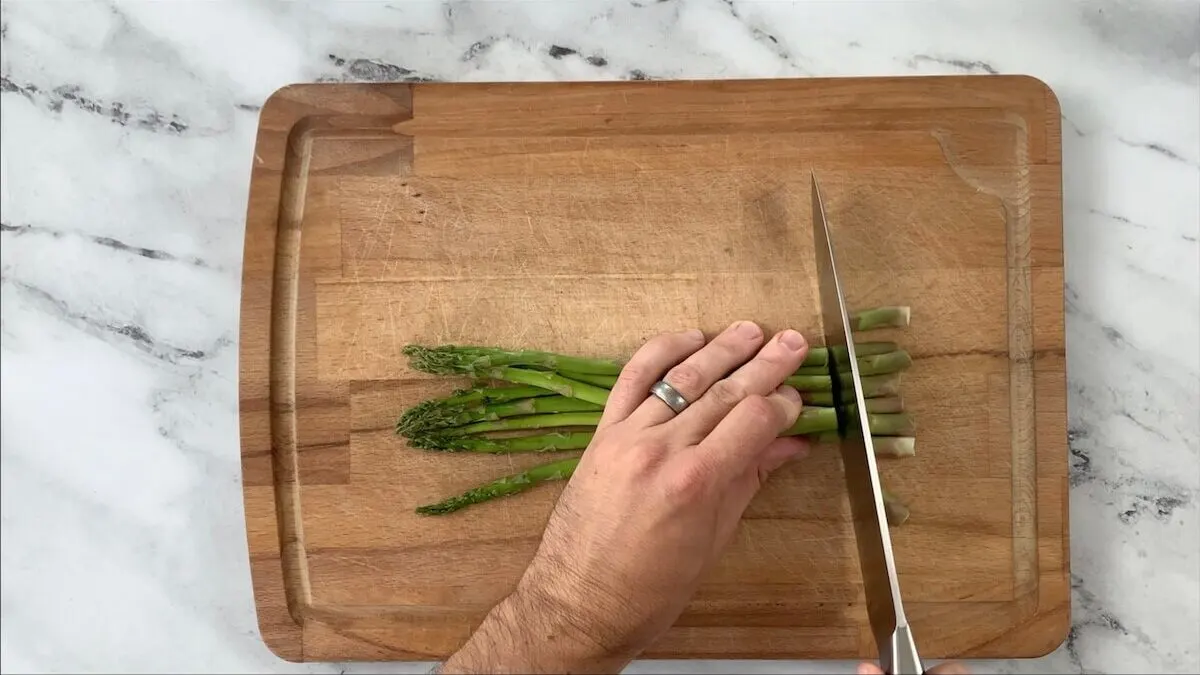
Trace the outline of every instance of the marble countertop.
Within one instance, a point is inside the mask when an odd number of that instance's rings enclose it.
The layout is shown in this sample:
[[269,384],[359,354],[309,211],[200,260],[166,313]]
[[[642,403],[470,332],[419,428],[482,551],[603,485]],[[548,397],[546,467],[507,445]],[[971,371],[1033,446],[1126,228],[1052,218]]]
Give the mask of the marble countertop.
[[[1062,105],[1072,506],[1073,629],[1063,647],[1041,660],[980,663],[977,672],[1195,672],[1200,669],[1200,148],[1200,4],[1194,1],[986,2],[760,2],[717,0],[521,2],[147,3],[24,0],[1,6],[0,297],[2,304],[2,665],[4,671],[423,672],[428,664],[286,664],[269,653],[258,637],[246,557],[237,430],[237,328],[243,222],[257,111],[270,92],[287,83],[320,80],[570,80],[950,73],[1023,73],[1040,77],[1057,92]],[[632,672],[809,672],[852,669],[847,663],[640,662]]]

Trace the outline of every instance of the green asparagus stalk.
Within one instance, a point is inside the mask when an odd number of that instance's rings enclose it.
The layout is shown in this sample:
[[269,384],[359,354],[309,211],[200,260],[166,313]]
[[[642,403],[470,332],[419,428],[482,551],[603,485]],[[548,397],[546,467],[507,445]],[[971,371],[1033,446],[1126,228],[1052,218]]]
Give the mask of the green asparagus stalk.
[[602,415],[600,411],[594,412],[572,412],[537,414],[478,422],[459,427],[444,429],[437,433],[450,436],[463,436],[490,432],[541,429],[561,427],[597,427]]
[[[859,354],[858,360],[860,372],[863,376],[889,373],[906,369],[913,363],[911,357],[906,351],[893,349],[890,351],[877,354]],[[615,384],[617,375],[599,375],[562,370],[559,374],[570,379],[611,389]],[[828,376],[828,365],[812,366],[807,365],[799,368],[793,375],[805,377],[810,376]],[[893,347],[894,343],[874,343]],[[838,362],[845,362],[844,358]]]
[[[442,515],[491,500],[520,493],[545,482],[570,479],[581,458],[574,457],[532,467],[521,472],[505,476],[436,503],[417,507],[416,512],[422,515]],[[909,509],[893,494],[885,489],[883,495],[886,516],[890,525],[895,526],[901,525],[909,518]]]
[[861,311],[851,315],[851,329],[857,331],[864,331],[887,327],[907,327],[910,322],[911,311],[909,306],[884,306]]
[[[899,392],[900,378],[900,371],[891,373],[862,377],[864,397],[893,396]],[[807,392],[829,392],[832,388],[832,381],[830,375],[795,375],[785,379],[785,384],[795,388],[802,393]],[[845,373],[841,375],[844,384],[848,385],[852,379],[850,373]]]
[[[428,434],[420,434],[421,438],[436,436],[445,437],[465,436],[490,432],[568,427],[596,427],[601,418],[602,412],[578,412],[574,413],[552,413],[531,415],[479,422],[459,427],[444,429]],[[804,435],[837,429],[836,409],[814,407],[803,409],[795,423],[781,435]],[[909,436],[914,434],[915,428],[911,417],[904,413],[868,413],[868,423],[872,434],[880,436]]]
[[603,406],[578,399],[551,395],[471,407],[423,407],[419,405],[406,412],[397,425],[397,433],[407,436],[484,421],[492,421],[504,418],[544,413],[558,413],[600,411]]
[[796,389],[801,392],[824,391],[832,391],[832,382],[829,375],[794,375],[785,379],[784,383]]
[[417,507],[416,512],[422,515],[443,515],[471,505],[506,496],[517,494],[548,481],[565,480],[570,478],[578,464],[579,458],[577,457],[535,466],[515,474],[508,475],[439,502]]
[[910,367],[913,362],[909,353],[903,349],[884,354],[858,357],[857,362],[860,375],[864,377],[887,374],[904,370]]
[[[837,430],[836,410],[832,408],[807,408],[802,411],[794,424],[779,435],[785,436],[808,435]],[[915,426],[910,416],[904,413],[888,414],[876,414],[868,413],[868,426],[872,436],[912,436],[915,432]]]
[[594,435],[594,431],[579,431],[577,432],[560,432],[503,438],[490,438],[474,436],[449,436],[434,434],[419,436],[409,440],[409,444],[414,448],[447,452],[466,452],[492,454],[511,454],[552,452],[585,449]]
[[403,349],[403,353],[410,358],[410,366],[419,371],[440,374],[470,374],[488,370],[500,366],[525,366],[555,370],[566,370],[594,374],[619,374],[623,364],[612,360],[579,357],[534,350],[523,350],[513,351],[490,347],[453,345],[430,347],[410,343]]
[[609,390],[598,386],[565,378],[557,373],[510,367],[499,367],[487,370],[486,375],[493,379],[507,381],[517,384],[532,385],[572,398],[576,398],[603,406],[608,400]]
[[562,370],[559,374],[569,379],[594,385],[606,388],[611,390],[615,384],[617,379],[617,375],[609,375],[582,373],[581,372]]
[[539,387],[525,385],[527,386],[505,386],[495,387],[483,386],[455,391],[449,397],[433,400],[441,405],[449,407],[496,403],[533,397],[554,395],[554,392]]
[[464,423],[455,421],[468,410],[490,404],[541,397],[554,396],[554,392],[533,386],[514,386],[512,387],[481,387],[459,390],[447,397],[424,401],[409,408],[399,418],[396,425],[396,432],[405,436],[422,429],[430,429]]

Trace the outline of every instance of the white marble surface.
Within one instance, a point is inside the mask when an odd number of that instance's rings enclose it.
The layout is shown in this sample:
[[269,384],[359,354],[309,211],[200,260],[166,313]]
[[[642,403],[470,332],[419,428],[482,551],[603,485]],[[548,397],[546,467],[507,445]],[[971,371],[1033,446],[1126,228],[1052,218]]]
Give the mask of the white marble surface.
[[[1200,5],[1196,2],[753,2],[712,0],[544,2],[124,3],[23,0],[3,4],[0,298],[2,302],[2,666],[4,671],[141,671],[419,672],[419,664],[289,665],[269,654],[258,639],[246,559],[238,461],[236,335],[244,209],[257,106],[281,84],[324,79],[533,80],[1013,72],[1037,75],[1055,88],[1063,108],[1070,401],[1074,628],[1066,645],[1044,660],[978,664],[980,672],[1195,672],[1200,669],[1200,290]],[[636,672],[802,671],[847,670],[849,663],[635,663]]]

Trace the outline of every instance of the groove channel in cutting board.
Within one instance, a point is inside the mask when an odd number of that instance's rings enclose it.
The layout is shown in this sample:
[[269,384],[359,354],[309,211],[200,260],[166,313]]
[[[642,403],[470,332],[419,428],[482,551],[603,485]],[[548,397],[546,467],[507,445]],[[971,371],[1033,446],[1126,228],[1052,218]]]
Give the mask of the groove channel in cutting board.
[[[1045,653],[1065,638],[1069,614],[1060,142],[1058,102],[1036,79],[1002,76],[651,83],[300,85],[278,91],[263,108],[254,160],[245,246],[240,374],[243,475],[251,566],[262,637],[275,652],[291,660],[425,659],[446,657],[514,582],[533,551],[561,486],[549,486],[441,518],[418,518],[413,507],[544,458],[430,454],[409,449],[391,428],[402,409],[455,385],[408,369],[399,349],[409,342],[474,342],[624,357],[657,331],[696,326],[714,332],[735,319],[754,318],[770,331],[791,325],[819,335],[810,224],[809,171],[819,172],[852,305],[911,304],[912,327],[896,334],[917,360],[905,377],[905,400],[918,419],[918,455],[883,467],[888,482],[911,500],[912,518],[894,535],[905,600],[924,657],[1021,657]],[[734,543],[675,625],[647,658],[848,658],[873,657],[838,457],[821,453],[775,474],[750,507]]]

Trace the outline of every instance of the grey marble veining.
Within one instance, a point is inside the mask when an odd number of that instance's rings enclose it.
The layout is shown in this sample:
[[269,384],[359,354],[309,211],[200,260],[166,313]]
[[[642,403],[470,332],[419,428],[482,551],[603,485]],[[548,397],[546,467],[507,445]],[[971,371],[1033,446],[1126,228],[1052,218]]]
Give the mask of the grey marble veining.
[[[2,580],[0,648],[4,671],[120,671],[423,672],[428,664],[283,664],[258,639],[246,559],[238,456],[236,343],[243,222],[258,107],[276,87],[301,81],[568,80],[1025,72],[1053,87],[1062,104],[1071,478],[1073,628],[1064,646],[1043,660],[977,663],[979,672],[1195,672],[1200,669],[1200,3],[1193,1],[989,2],[753,2],[713,0],[528,2],[154,3],[23,0],[0,5],[0,362],[2,366]],[[640,662],[632,672],[851,672],[853,663]]]

